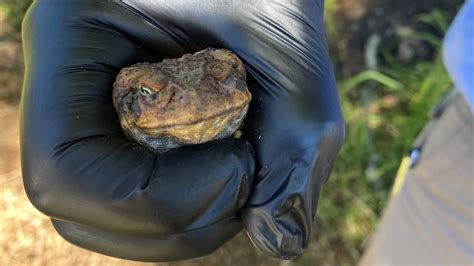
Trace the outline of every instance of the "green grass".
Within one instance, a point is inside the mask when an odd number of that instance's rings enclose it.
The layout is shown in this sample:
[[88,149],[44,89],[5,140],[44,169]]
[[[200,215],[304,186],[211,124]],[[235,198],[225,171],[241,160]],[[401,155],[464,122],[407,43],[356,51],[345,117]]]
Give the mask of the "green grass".
[[316,260],[321,265],[354,265],[361,256],[370,234],[376,225],[387,201],[392,184],[402,157],[408,153],[415,139],[429,118],[430,111],[453,86],[442,62],[440,52],[443,34],[446,30],[448,22],[445,14],[438,10],[418,16],[419,21],[438,30],[438,34],[430,32],[414,32],[413,38],[419,38],[425,41],[436,51],[433,60],[421,61],[411,65],[404,65],[398,62],[389,49],[378,51],[381,63],[379,70],[364,70],[353,77],[344,77],[338,81],[342,107],[346,124],[346,139],[338,158],[331,177],[323,190],[319,204],[316,222],[316,233],[307,253],[297,261],[296,265],[313,265]]

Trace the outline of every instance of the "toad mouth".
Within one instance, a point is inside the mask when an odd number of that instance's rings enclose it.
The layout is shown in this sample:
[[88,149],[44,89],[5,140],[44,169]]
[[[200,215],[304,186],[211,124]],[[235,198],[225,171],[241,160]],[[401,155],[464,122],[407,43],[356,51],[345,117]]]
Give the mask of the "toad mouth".
[[159,131],[166,130],[183,127],[186,126],[191,126],[196,125],[200,123],[213,120],[219,117],[223,117],[227,115],[238,111],[242,109],[244,107],[242,106],[236,106],[238,107],[233,107],[223,111],[206,117],[201,119],[190,120],[190,121],[182,123],[172,123],[160,125],[160,127],[156,127],[138,126],[136,122],[129,123],[127,122],[128,125],[133,124],[136,128],[145,133],[153,133]]

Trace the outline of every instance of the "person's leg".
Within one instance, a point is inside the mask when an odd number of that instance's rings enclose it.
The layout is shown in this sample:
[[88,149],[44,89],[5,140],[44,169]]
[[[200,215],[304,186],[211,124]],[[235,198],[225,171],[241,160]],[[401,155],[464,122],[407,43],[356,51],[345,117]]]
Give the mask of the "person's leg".
[[418,141],[420,145],[418,160],[401,178],[404,182],[398,180],[399,186],[395,185],[390,201],[359,265],[405,265],[409,264],[440,265],[472,265],[474,261],[474,145],[474,116],[466,102],[461,96],[457,95],[452,99],[439,116],[434,118],[427,126]]

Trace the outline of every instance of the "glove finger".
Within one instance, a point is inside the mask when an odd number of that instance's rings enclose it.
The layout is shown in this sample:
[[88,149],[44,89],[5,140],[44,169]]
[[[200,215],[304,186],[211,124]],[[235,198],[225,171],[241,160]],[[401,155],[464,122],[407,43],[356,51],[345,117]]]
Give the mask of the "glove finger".
[[236,219],[228,220],[202,228],[195,230],[181,232],[161,238],[139,237],[119,234],[77,224],[52,219],[55,229],[67,240],[76,245],[99,253],[124,259],[151,262],[164,262],[182,260],[201,257],[212,253],[229,239],[235,236],[242,228],[242,223]]

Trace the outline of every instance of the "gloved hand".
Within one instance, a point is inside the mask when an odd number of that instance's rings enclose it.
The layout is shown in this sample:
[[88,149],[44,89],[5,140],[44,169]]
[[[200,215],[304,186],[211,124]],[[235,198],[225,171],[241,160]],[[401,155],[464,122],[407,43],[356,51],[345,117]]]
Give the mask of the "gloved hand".
[[[327,178],[343,139],[343,123],[323,29],[323,0],[267,1],[244,1],[219,0],[197,1],[174,0],[140,1],[86,1],[40,0],[35,2],[23,24],[27,70],[22,105],[22,162],[25,184],[29,197],[38,208],[54,219],[55,228],[68,240],[84,247],[114,256],[151,261],[173,260],[201,256],[209,253],[235,234],[240,228],[236,214],[247,198],[249,185],[253,183],[251,196],[243,212],[245,225],[251,239],[266,254],[279,258],[292,258],[302,253],[308,243],[320,189]],[[187,52],[195,52],[207,47],[227,48],[239,55],[246,65],[253,98],[245,124],[244,136],[254,147],[256,159],[256,179],[252,183],[253,164],[249,149],[244,142],[235,140],[218,141],[207,144],[182,148],[157,156],[125,141],[111,102],[111,87],[115,75],[120,68],[141,61],[157,62],[168,57],[178,57]]]
[[51,217],[55,227],[64,238],[82,247],[113,256],[144,261],[169,261],[193,258],[209,254],[243,229],[240,210],[247,199],[250,191],[255,164],[250,146],[243,140],[230,139],[176,149],[158,156],[126,140],[112,102],[112,89],[115,78],[121,68],[142,61],[160,61],[167,57],[175,57],[193,49],[175,42],[166,29],[130,6],[119,1],[39,0],[34,2],[24,21],[23,34],[26,65],[26,72],[21,111],[21,145],[23,178],[28,197],[39,210]]

